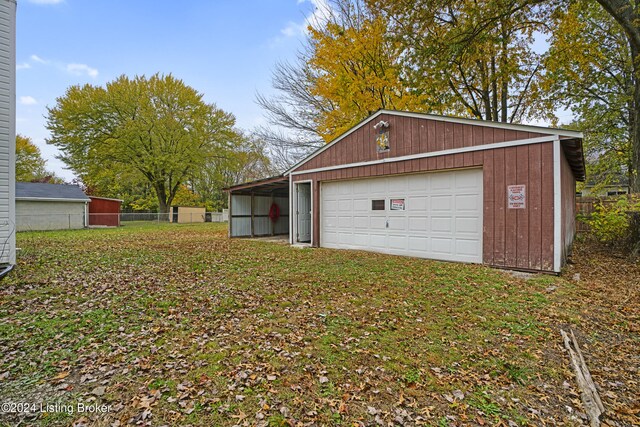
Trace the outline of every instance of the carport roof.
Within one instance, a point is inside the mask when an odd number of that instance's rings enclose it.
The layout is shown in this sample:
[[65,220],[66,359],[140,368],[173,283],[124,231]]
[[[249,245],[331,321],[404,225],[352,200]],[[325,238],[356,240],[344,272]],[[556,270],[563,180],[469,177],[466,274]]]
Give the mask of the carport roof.
[[16,191],[15,196],[16,200],[51,201],[63,201],[88,202],[92,201],[85,194],[80,187],[74,185],[42,183],[16,182]]
[[289,187],[289,177],[282,175],[281,175],[271,177],[249,182],[247,182],[224,188],[224,191],[232,192],[238,194],[265,193],[269,194],[282,191],[288,193]]

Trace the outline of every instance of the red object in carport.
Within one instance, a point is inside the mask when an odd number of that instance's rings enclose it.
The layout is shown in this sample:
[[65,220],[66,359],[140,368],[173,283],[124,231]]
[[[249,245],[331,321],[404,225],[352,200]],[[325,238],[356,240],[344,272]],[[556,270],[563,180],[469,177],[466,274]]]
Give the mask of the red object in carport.
[[275,203],[273,203],[270,208],[269,215],[270,218],[273,223],[277,222],[277,221],[280,216],[280,210],[279,206]]
[[122,201],[118,199],[114,199],[89,196],[91,200],[89,204],[89,225],[109,226],[113,226],[115,227],[120,225],[120,208]]

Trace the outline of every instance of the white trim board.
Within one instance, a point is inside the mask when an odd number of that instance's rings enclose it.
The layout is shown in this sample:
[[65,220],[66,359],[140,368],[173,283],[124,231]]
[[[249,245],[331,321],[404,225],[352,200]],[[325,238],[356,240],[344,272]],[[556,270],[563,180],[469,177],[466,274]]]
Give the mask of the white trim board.
[[527,125],[505,123],[473,119],[452,117],[448,116],[441,116],[423,113],[416,113],[403,111],[385,110],[380,110],[365,119],[338,137],[317,150],[285,171],[283,175],[287,175],[340,141],[366,124],[383,114],[422,119],[427,119],[435,121],[462,124],[510,130],[530,132],[544,133],[550,136],[562,136],[574,138],[583,138],[583,133],[570,130]]
[[557,136],[553,142],[553,153],[554,201],[554,272],[560,273],[561,269],[562,261],[561,257],[563,249],[562,246],[562,210],[561,187],[561,153],[560,140]]
[[487,150],[542,143],[551,142],[560,141],[558,136],[546,136],[540,137],[516,140],[476,146],[459,148],[402,156],[370,161],[359,162],[319,168],[307,170],[290,172],[289,175],[298,175],[339,169],[388,163],[425,158]]
[[[313,180],[309,179],[308,180],[292,181],[292,185],[294,190],[290,195],[289,202],[292,214],[290,216],[290,221],[293,217],[292,223],[293,227],[291,230],[291,242],[295,245],[305,245],[311,247],[314,242],[314,223],[316,219],[314,219],[314,184]],[[310,206],[311,210],[310,233],[310,243],[297,242],[297,236],[298,232],[297,215],[296,213],[298,209],[297,204],[297,185],[301,184],[309,184],[310,188]],[[292,193],[294,197],[290,197]]]

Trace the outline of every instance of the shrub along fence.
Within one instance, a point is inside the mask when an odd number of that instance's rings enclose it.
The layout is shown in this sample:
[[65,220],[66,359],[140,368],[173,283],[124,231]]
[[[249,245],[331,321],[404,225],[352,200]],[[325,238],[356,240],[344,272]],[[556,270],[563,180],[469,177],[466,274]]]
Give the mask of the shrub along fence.
[[579,233],[583,232],[586,233],[592,231],[588,221],[592,219],[593,212],[596,212],[596,207],[601,206],[601,209],[605,211],[611,210],[622,198],[626,198],[630,205],[640,202],[640,193],[615,196],[599,197],[576,197],[576,231]]
[[576,199],[576,231],[586,234],[604,243],[626,247],[635,253],[640,249],[640,194],[630,194],[618,196],[598,198],[592,197],[581,197]]

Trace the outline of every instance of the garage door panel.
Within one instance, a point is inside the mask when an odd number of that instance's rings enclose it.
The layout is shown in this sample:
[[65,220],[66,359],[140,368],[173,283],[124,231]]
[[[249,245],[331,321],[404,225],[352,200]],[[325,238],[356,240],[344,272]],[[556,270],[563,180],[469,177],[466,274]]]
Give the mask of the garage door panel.
[[455,229],[457,234],[466,233],[476,233],[481,226],[477,217],[456,217],[455,220]]
[[452,243],[453,239],[451,238],[434,237],[436,236],[432,237],[431,236],[432,252],[438,254],[444,254],[448,255],[452,254],[452,250],[453,246]]
[[422,175],[411,175],[407,177],[408,190],[411,192],[426,193],[429,187],[429,179]]
[[463,195],[457,195],[455,198],[455,208],[457,212],[462,212],[466,211],[475,212],[478,210],[479,202],[480,197],[478,195],[470,194],[465,194]]
[[370,220],[370,224],[372,229],[378,230],[382,230],[386,229],[386,218],[384,217],[371,217]]
[[407,208],[405,209],[415,212],[425,212],[429,210],[429,198],[425,196],[411,196],[407,201]]
[[330,247],[337,247],[335,246],[338,242],[338,233],[336,232],[332,232],[326,231],[328,232],[323,233],[323,246]]
[[453,191],[455,183],[455,180],[451,178],[448,173],[434,173],[431,178],[430,183],[430,191],[433,193],[442,193],[451,194]]
[[399,192],[403,194],[406,192],[407,180],[407,176],[398,176],[387,180],[387,191],[390,193]]
[[359,213],[363,213],[367,214],[370,208],[370,203],[368,198],[360,198],[358,199],[354,199],[353,202],[353,208],[354,212]]
[[453,219],[450,217],[431,217],[431,231],[435,233],[442,232],[446,233],[450,233],[453,231],[452,226]]
[[369,243],[369,234],[358,233],[354,233],[353,236],[353,244],[357,247],[368,247]]
[[354,228],[357,229],[369,229],[370,227],[370,218],[365,216],[354,216]]
[[347,233],[343,232],[338,235],[338,242],[342,245],[348,245],[352,244],[353,240],[353,233]]
[[413,231],[426,232],[428,229],[429,218],[426,216],[410,216],[409,219],[409,229]]
[[[379,252],[455,261],[482,262],[482,171],[478,169],[380,177],[322,183],[321,190],[321,245],[326,247],[361,249]],[[390,199],[405,199],[405,210],[390,210]],[[372,210],[372,200],[385,200],[385,210]]]
[[455,184],[456,189],[460,190],[467,189],[480,189],[481,183],[476,178],[473,174],[456,174],[453,181]]
[[413,252],[429,252],[429,238],[425,236],[410,236],[408,240],[408,249]]
[[353,201],[350,199],[342,198],[338,200],[338,211],[341,212],[348,212],[350,213],[353,209]]
[[387,245],[386,240],[386,234],[370,234],[370,243],[371,247],[381,249],[385,249]]
[[338,227],[341,228],[346,228],[348,229],[353,227],[353,218],[350,216],[339,216],[338,219]]
[[435,196],[431,197],[431,212],[451,211],[453,208],[453,196],[449,195],[443,195],[441,196]]
[[322,224],[325,229],[329,231],[334,229],[337,228],[338,224],[338,220],[337,216],[332,215],[330,216],[328,215],[323,218]]
[[475,240],[456,239],[455,243],[456,245],[456,253],[462,255],[471,256],[471,257],[479,255],[477,246]]
[[390,249],[395,249],[406,250],[407,248],[407,243],[408,237],[405,235],[398,235],[390,234],[388,238],[388,242],[387,242]]
[[336,212],[337,210],[337,201],[335,200],[326,198],[325,200],[324,198],[324,207],[326,212]]
[[338,188],[337,195],[340,196],[346,195],[351,196],[353,193],[353,182],[347,181],[343,181],[343,185],[340,185]]
[[392,231],[396,231],[400,230],[405,231],[407,230],[407,222],[405,217],[389,217],[388,220],[388,227],[387,227],[390,232]]

